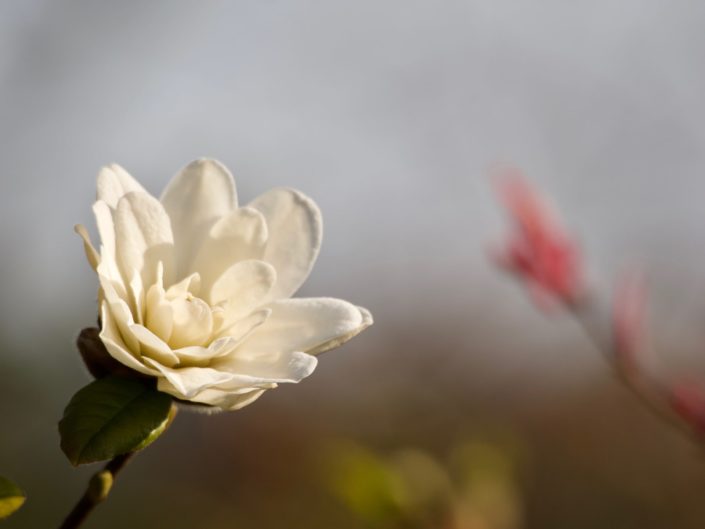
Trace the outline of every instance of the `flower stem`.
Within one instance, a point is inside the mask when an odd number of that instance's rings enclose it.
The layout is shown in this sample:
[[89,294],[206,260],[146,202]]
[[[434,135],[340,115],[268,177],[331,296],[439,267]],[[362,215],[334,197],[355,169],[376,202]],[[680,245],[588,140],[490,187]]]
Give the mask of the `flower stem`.
[[96,506],[107,498],[117,475],[136,452],[130,452],[115,457],[107,463],[103,469],[92,476],[86,490],[83,495],[65,519],[59,529],[74,529],[80,527]]
[[702,447],[702,441],[681,421],[671,412],[662,397],[666,393],[661,383],[643,374],[636,378],[626,373],[615,364],[618,356],[613,339],[606,336],[597,322],[596,313],[593,307],[588,300],[582,307],[574,306],[566,306],[568,311],[593,345],[602,355],[607,364],[613,369],[619,382],[658,419],[662,421],[681,433],[698,447]]

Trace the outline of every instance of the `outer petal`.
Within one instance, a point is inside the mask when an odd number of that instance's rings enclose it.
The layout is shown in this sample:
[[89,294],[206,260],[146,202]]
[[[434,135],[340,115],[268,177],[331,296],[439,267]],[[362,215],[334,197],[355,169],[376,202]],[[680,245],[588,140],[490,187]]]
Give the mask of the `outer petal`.
[[219,389],[230,390],[253,386],[258,387],[264,385],[284,383],[297,383],[312,374],[317,365],[317,358],[311,355],[297,351],[283,353],[250,355],[234,353],[227,357],[217,360],[214,364],[219,371],[232,372],[235,376],[230,380],[218,385]]
[[119,270],[116,259],[116,242],[115,229],[113,219],[113,210],[105,201],[99,200],[94,203],[92,208],[95,216],[101,242],[100,249],[100,261],[105,275],[114,281],[119,283],[124,286],[125,284]]
[[90,237],[86,228],[82,225],[79,224],[74,226],[74,231],[81,237],[83,241],[84,249],[87,259],[92,267],[95,271],[100,263],[100,255],[91,242]]
[[362,321],[360,325],[346,333],[321,344],[307,352],[312,355],[317,355],[340,346],[360,333],[368,327],[373,324],[373,318],[370,312],[366,309],[362,307],[357,307],[362,316]]
[[260,211],[266,219],[269,235],[268,241],[262,259],[273,265],[277,272],[277,283],[269,295],[269,299],[287,298],[294,294],[307,278],[319,252],[322,238],[322,223],[320,211],[313,201],[298,191],[282,188],[277,188],[264,193],[250,203],[250,206]]
[[340,345],[371,324],[371,317],[367,309],[361,309],[345,301],[332,298],[300,298],[275,301],[266,306],[272,310],[270,317],[237,349],[248,352],[253,351],[271,352],[282,351],[301,351],[315,353]]
[[227,169],[217,161],[208,159],[199,159],[189,164],[171,180],[160,199],[171,220],[175,240],[178,274],[179,278],[187,273],[200,245],[214,222],[237,207],[237,199],[233,177]]
[[114,323],[120,334],[122,340],[126,345],[128,351],[134,356],[138,357],[140,353],[140,346],[137,340],[129,330],[129,326],[135,323],[133,314],[126,300],[128,297],[127,293],[119,291],[121,285],[114,282],[100,273],[103,265],[102,263],[98,268],[102,297],[106,303]]
[[164,366],[149,358],[144,358],[145,364],[158,370],[162,374],[164,378],[159,380],[158,384],[158,388],[180,398],[188,400],[196,394],[205,389],[210,387],[217,386],[232,379],[234,375],[206,367],[195,367],[171,368]]
[[245,391],[241,393],[224,391],[214,388],[209,388],[194,396],[191,401],[205,404],[219,408],[224,411],[234,411],[242,408],[252,403],[260,397],[267,389],[253,389]]
[[101,309],[101,318],[102,328],[99,336],[111,356],[124,365],[134,370],[147,375],[154,376],[158,375],[158,371],[146,366],[130,353],[123,340],[119,330],[108,306],[107,302],[103,302]]
[[116,240],[116,257],[125,285],[129,284],[135,271],[139,271],[142,278],[142,285],[146,288],[155,283],[158,264],[161,260],[164,267],[164,281],[168,286],[173,280],[173,238],[169,218],[160,203],[149,194],[141,192],[131,192],[120,198],[114,217]]
[[[295,353],[280,355],[278,362],[249,362],[234,364],[221,361],[216,369],[209,368],[191,367],[176,369],[168,369],[146,358],[146,362],[161,371],[165,378],[159,380],[158,385],[159,390],[187,400],[194,400],[197,395],[202,396],[197,402],[204,402],[203,392],[210,389],[225,394],[237,395],[257,389],[271,389],[279,383],[296,383],[311,374],[317,365],[317,359],[305,353]],[[235,372],[225,371],[229,367],[233,367]],[[218,397],[223,398],[224,394]]]
[[116,164],[112,164],[101,169],[97,178],[97,199],[106,203],[112,208],[116,207],[121,197],[130,192],[135,191],[146,192],[142,185],[138,182],[126,171],[120,166]]

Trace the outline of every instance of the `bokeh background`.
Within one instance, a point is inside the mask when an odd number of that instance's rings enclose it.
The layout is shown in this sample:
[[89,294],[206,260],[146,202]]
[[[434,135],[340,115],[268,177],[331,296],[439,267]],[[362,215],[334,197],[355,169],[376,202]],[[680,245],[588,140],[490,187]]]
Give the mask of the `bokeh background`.
[[93,226],[90,210],[98,167],[118,161],[157,195],[178,168],[200,155],[218,158],[234,171],[242,202],[278,184],[299,188],[315,199],[324,213],[325,238],[318,264],[300,295],[339,296],[370,308],[376,325],[341,349],[326,355],[310,380],[271,392],[243,411],[210,417],[182,412],[169,432],[125,469],[111,498],[85,527],[322,528],[395,527],[384,499],[401,467],[427,484],[448,480],[463,505],[463,529],[704,528],[705,462],[700,451],[654,419],[622,388],[570,319],[539,315],[518,286],[494,269],[486,254],[504,231],[504,220],[494,200],[487,172],[495,163],[515,163],[552,196],[584,247],[595,289],[608,300],[613,279],[627,265],[645,269],[653,290],[653,330],[659,350],[656,369],[664,377],[705,377],[705,148],[705,4],[697,1],[614,0],[513,2],[508,0],[360,0],[352,2],[314,0],[98,2],[29,0],[0,3],[0,460],[0,470],[28,490],[28,503],[4,525],[10,529],[57,526],[96,468],[72,469],[58,448],[56,424],[69,397],[89,379],[72,344],[78,331],[96,320],[96,280],[71,229],[75,222]]

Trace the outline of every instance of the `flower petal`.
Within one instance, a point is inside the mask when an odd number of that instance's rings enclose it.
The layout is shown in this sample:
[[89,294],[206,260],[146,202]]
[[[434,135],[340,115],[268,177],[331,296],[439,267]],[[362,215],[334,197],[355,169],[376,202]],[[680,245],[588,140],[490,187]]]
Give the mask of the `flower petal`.
[[166,292],[167,299],[172,299],[189,295],[198,296],[201,289],[201,281],[199,273],[194,273],[185,277],[178,282],[170,286]]
[[[101,287],[102,296],[106,303],[118,331],[128,350],[135,356],[139,356],[140,349],[138,341],[129,330],[129,326],[135,323],[133,314],[126,300],[127,294],[122,295],[120,291],[121,285],[115,283],[105,276],[99,273],[99,280]],[[101,271],[102,263],[98,270]]]
[[170,301],[173,317],[173,326],[169,344],[175,349],[188,346],[199,345],[204,346],[209,340],[212,334],[213,328],[213,319],[211,309],[209,305],[199,298],[191,297],[182,297]]
[[130,192],[119,200],[114,216],[117,260],[125,284],[129,283],[135,270],[141,274],[143,285],[147,288],[155,283],[158,263],[163,262],[165,276],[164,281],[168,286],[173,280],[173,238],[169,218],[160,203],[149,194],[141,192]]
[[248,204],[262,213],[266,219],[268,231],[268,240],[262,260],[266,261],[273,265],[277,272],[277,283],[268,296],[269,299],[288,298],[297,291],[307,277],[319,252],[322,238],[322,223],[320,211],[313,201],[301,193],[292,189],[277,188],[264,193]]
[[211,360],[211,355],[209,350],[207,347],[199,346],[187,346],[175,350],[174,352],[177,356],[179,360],[179,365],[183,367],[207,367]]
[[319,345],[313,349],[306,351],[312,355],[317,355],[340,346],[356,336],[368,327],[373,324],[373,318],[369,310],[358,306],[357,308],[360,312],[362,317],[362,321],[359,326],[352,328],[349,332],[340,335],[330,340]]
[[[279,383],[296,383],[311,374],[317,365],[317,358],[303,353],[280,354],[277,362],[240,362],[236,365],[232,362],[220,362],[218,369],[193,367],[174,369],[167,368],[145,358],[145,362],[160,370],[165,377],[158,382],[158,389],[182,399],[204,402],[209,397],[219,401],[231,399],[225,396],[239,395],[245,392],[274,388]],[[233,367],[233,372],[223,371],[228,367]],[[243,368],[247,370],[248,374],[241,373]],[[204,394],[207,389],[213,390]]]
[[193,396],[204,389],[215,386],[232,379],[234,375],[206,367],[197,367],[169,368],[149,358],[144,358],[145,364],[158,370],[169,384],[167,385],[161,378],[158,383],[158,388],[180,398],[188,400]]
[[165,366],[174,367],[179,363],[179,359],[166,343],[144,326],[137,324],[129,325],[129,330],[132,334],[140,343],[143,360],[149,358],[154,360]]
[[206,366],[214,359],[230,354],[237,346],[239,342],[237,338],[228,336],[213,341],[208,347],[198,346],[187,346],[173,351],[177,355],[182,366]]
[[267,237],[267,226],[263,215],[256,209],[244,207],[239,208],[224,216],[214,223],[199,248],[191,269],[199,273],[203,279],[205,291],[209,291],[212,285],[228,267],[237,262],[252,259],[259,259],[263,256]]
[[163,268],[162,263],[158,263],[157,281],[148,289],[145,302],[145,318],[146,326],[159,337],[167,343],[170,339],[173,327],[173,310],[170,304],[166,298],[166,293],[163,286]]
[[100,261],[103,268],[103,273],[112,280],[119,283],[124,286],[124,282],[120,273],[116,260],[116,251],[115,231],[112,210],[108,204],[102,200],[98,200],[92,206],[101,242],[100,247]]
[[90,237],[86,228],[82,225],[79,224],[74,226],[74,231],[81,237],[83,241],[84,249],[87,259],[92,267],[95,271],[100,263],[100,255],[91,242]]
[[275,283],[276,277],[276,272],[273,266],[263,261],[249,260],[235,263],[227,269],[213,285],[210,292],[210,301],[211,305],[223,304],[226,321],[234,321],[248,314],[261,304],[263,300]]
[[270,303],[267,307],[271,309],[272,313],[266,322],[262,325],[245,340],[238,350],[259,352],[300,351],[316,353],[341,344],[371,324],[371,317],[368,311],[357,307],[343,300],[331,298],[299,298],[280,300]]
[[316,357],[299,351],[292,351],[272,354],[244,354],[236,352],[217,361],[213,364],[217,369],[235,374],[233,378],[218,386],[221,389],[234,389],[253,386],[258,387],[263,385],[285,383],[297,383],[312,374],[316,367],[318,362]]
[[127,171],[117,164],[112,164],[102,168],[99,173],[97,179],[97,199],[106,203],[112,208],[116,208],[120,199],[126,194],[133,191],[145,192],[143,186],[132,177]]
[[145,290],[142,283],[141,275],[135,270],[129,284],[129,290],[132,301],[134,305],[133,315],[137,323],[141,324],[144,323],[145,297]]
[[262,389],[254,389],[241,392],[230,392],[221,390],[214,388],[209,388],[195,395],[190,401],[205,404],[218,408],[224,411],[234,411],[242,408],[252,403],[260,397],[267,390],[277,386],[275,385],[270,388]]
[[226,321],[227,316],[219,315],[218,328],[216,332],[218,337],[228,337],[235,338],[239,343],[246,339],[255,329],[264,323],[271,313],[271,309],[262,309],[253,312],[246,317],[238,319],[234,323],[230,324]]
[[171,220],[176,248],[176,259],[179,278],[190,271],[190,266],[202,241],[213,223],[237,207],[237,199],[233,177],[227,169],[217,161],[208,159],[199,159],[189,164],[174,177],[164,191],[160,199]]
[[144,365],[132,354],[123,341],[122,337],[115,320],[109,308],[107,302],[103,302],[101,309],[101,327],[100,338],[110,355],[125,366],[141,373],[152,376],[158,375],[157,371]]

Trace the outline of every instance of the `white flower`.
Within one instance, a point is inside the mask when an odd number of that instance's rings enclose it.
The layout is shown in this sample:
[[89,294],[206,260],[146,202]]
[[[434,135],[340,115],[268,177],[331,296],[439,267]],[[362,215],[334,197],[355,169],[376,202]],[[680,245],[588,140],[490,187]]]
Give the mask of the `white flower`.
[[314,355],[346,342],[373,322],[370,313],[345,301],[331,298],[290,298],[306,279],[318,254],[322,232],[320,212],[312,200],[292,189],[273,189],[243,207],[238,207],[233,178],[226,168],[214,160],[201,159],[191,163],[173,178],[158,201],[123,169],[115,164],[100,170],[97,183],[97,200],[93,206],[101,241],[99,253],[92,245],[83,225],[75,228],[84,241],[87,257],[100,279],[101,340],[112,357],[134,371],[158,378],[158,389],[184,400],[230,410],[241,408],[281,382],[298,382],[312,373],[318,361]]

